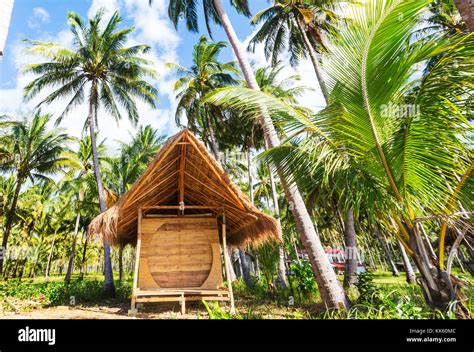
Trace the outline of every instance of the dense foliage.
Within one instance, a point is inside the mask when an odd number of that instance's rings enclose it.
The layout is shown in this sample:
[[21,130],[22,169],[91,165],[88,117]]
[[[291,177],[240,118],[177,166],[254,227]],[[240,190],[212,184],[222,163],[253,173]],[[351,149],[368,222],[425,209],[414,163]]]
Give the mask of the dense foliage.
[[[472,149],[474,38],[452,0],[370,0],[361,4],[354,2],[276,0],[249,21],[258,25],[248,49],[255,52],[262,45],[268,65],[250,68],[246,54],[222,13],[221,0],[207,0],[200,3],[209,35],[212,24],[223,25],[229,40],[216,42],[202,34],[193,48],[189,68],[177,63],[166,63],[176,77],[176,125],[194,131],[257,207],[279,219],[282,229],[283,241],[228,249],[237,278],[234,284],[238,306],[243,305],[235,316],[216,303],[204,303],[209,319],[268,317],[256,303],[273,311],[286,309],[285,318],[466,318],[473,314],[474,239],[472,230],[473,158]],[[68,305],[72,296],[77,304],[100,302],[104,296],[113,297],[115,284],[118,303],[130,298],[135,249],[129,246],[111,249],[88,236],[87,225],[130,189],[167,138],[152,125],[140,125],[137,101],[155,107],[158,91],[155,87],[158,76],[147,54],[151,48],[145,44],[125,47],[133,28],[122,28],[118,12],[105,21],[102,10],[87,21],[71,11],[67,19],[74,38],[73,48],[28,39],[29,52],[46,60],[26,67],[23,71],[36,76],[25,88],[25,101],[41,96],[39,107],[68,97],[68,104],[54,115],[45,115],[39,109],[26,116],[2,116],[0,122],[0,227],[5,258],[0,259],[0,293],[7,307],[9,298],[38,301],[42,305]],[[104,112],[119,120],[125,115],[137,129],[129,142],[120,142],[116,150],[108,150],[97,131]],[[169,1],[169,15],[176,28],[182,20],[189,30],[199,32],[198,1]],[[76,140],[54,126],[84,103],[89,107],[82,138]],[[287,68],[309,58],[314,70],[313,87],[300,85],[301,76]],[[303,107],[301,97],[320,93],[326,105],[318,109]],[[230,1],[240,14],[251,16],[247,1]],[[238,61],[222,61],[222,52],[232,49]],[[416,280],[419,285],[404,283],[399,271],[406,272],[408,283]],[[355,257],[349,258],[348,250],[356,248]],[[95,279],[105,273],[105,281]],[[385,277],[390,270],[394,278]]]

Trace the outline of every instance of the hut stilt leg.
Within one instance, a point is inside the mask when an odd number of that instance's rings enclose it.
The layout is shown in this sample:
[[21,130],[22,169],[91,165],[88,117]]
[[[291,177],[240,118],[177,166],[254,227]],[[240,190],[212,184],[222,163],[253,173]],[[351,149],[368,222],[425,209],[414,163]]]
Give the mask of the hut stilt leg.
[[131,301],[131,309],[130,313],[133,314],[137,312],[136,299],[136,295],[138,287],[139,264],[140,255],[141,241],[141,229],[142,211],[140,207],[138,210],[138,222],[137,237],[137,241],[135,257],[134,274],[133,281],[133,285]]
[[226,278],[228,286],[229,293],[231,306],[231,314],[235,315],[235,306],[233,293],[231,275],[230,277],[229,261],[228,254],[226,248],[227,248],[226,237],[226,229],[225,212],[222,217],[222,238],[223,244],[224,262],[226,274]]
[[185,305],[185,301],[184,294],[182,294],[181,297],[181,302],[180,300],[181,308],[181,314],[184,315],[186,310]]

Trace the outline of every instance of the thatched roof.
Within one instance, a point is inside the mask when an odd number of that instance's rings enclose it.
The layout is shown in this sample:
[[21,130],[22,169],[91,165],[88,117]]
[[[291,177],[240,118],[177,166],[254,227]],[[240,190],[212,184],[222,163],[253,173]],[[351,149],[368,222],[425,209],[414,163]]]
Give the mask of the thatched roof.
[[228,244],[239,246],[252,242],[260,242],[272,238],[277,240],[281,238],[281,230],[279,224],[274,218],[259,211],[249,200],[236,185],[232,183],[227,174],[202,143],[189,130],[185,129],[169,139],[151,162],[143,174],[123,197],[119,199],[117,203],[105,212],[96,217],[89,226],[89,234],[98,236],[112,245],[123,245],[136,242],[138,210],[141,207],[144,214],[149,216],[178,215],[177,209],[155,209],[151,206],[177,206],[182,200],[186,206],[212,206],[212,209],[193,209],[185,210],[186,214],[213,213],[217,216],[224,208],[226,220]]

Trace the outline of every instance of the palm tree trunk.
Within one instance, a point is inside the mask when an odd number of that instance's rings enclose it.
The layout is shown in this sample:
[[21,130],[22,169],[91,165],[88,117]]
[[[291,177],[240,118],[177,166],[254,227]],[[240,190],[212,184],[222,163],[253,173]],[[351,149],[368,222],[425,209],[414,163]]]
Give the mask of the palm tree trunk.
[[[241,266],[242,270],[241,271],[242,277],[247,287],[254,287],[254,282],[251,273],[250,263],[249,263],[245,249],[239,249],[239,254]],[[247,155],[248,180],[249,184],[249,189],[250,199],[252,204],[254,203],[253,182],[251,163],[251,153],[249,148]]]
[[211,146],[212,151],[216,160],[220,165],[221,162],[221,158],[220,153],[219,146],[216,139],[213,127],[210,124],[209,127],[209,135]]
[[120,246],[118,254],[119,270],[119,281],[122,282],[124,277],[123,264],[123,246]]
[[240,249],[239,252],[240,259],[242,271],[242,277],[247,287],[254,287],[255,284],[251,275],[250,262],[249,264],[248,256],[245,251],[246,250]]
[[237,259],[236,261],[237,265],[237,269],[236,274],[237,274],[237,278],[243,278],[243,272],[242,261],[240,258],[240,252],[238,249],[234,254]]
[[3,237],[2,242],[2,251],[3,255],[0,255],[0,274],[3,274],[3,267],[5,252],[7,247],[8,241],[9,236],[12,228],[16,210],[16,208],[20,192],[23,182],[23,178],[17,176],[16,186],[10,209],[8,213]]
[[304,40],[305,46],[309,54],[313,67],[315,71],[320,88],[327,104],[329,101],[329,95],[327,87],[322,74],[320,65],[317,56],[317,54],[307,35],[304,24],[299,20],[295,20]]
[[22,260],[21,260],[18,276],[19,279],[21,279],[23,275],[23,273],[27,263],[27,258],[26,258]]
[[[336,274],[330,264],[320,240],[319,236],[308,212],[302,197],[296,185],[292,183],[287,183],[282,173],[280,178],[293,214],[297,228],[302,238],[302,241],[308,253],[323,302],[327,307],[342,309],[349,306],[349,302],[341,286],[337,280]],[[214,4],[230,43],[236,56],[248,86],[253,89],[260,90],[247,57],[237,37],[235,32],[222,4],[221,0],[213,0]],[[280,143],[272,121],[266,110],[262,109],[260,121],[265,139],[270,148],[277,147]]]
[[55,230],[52,243],[51,246],[47,264],[45,274],[45,280],[47,281],[49,280],[49,276],[51,264],[52,259],[53,255],[54,246],[56,238],[57,232],[57,230]]
[[436,309],[445,312],[451,311],[456,312],[457,318],[470,319],[472,314],[466,304],[467,299],[462,292],[459,280],[437,264],[429,257],[428,252],[420,234],[416,227],[402,223],[402,224],[409,236],[409,241],[408,246],[410,249],[410,254],[416,265],[420,273],[419,281],[425,299],[432,309]]
[[40,243],[38,249],[38,254],[34,263],[30,271],[30,273],[28,277],[32,278],[35,277],[36,268],[38,267],[39,259],[40,261],[41,248],[43,244],[43,238],[44,238],[40,233],[41,238],[40,239]]
[[470,32],[474,32],[474,2],[471,0],[454,0],[454,2],[461,16],[466,23]]
[[84,276],[85,263],[86,257],[87,248],[88,242],[88,238],[87,233],[85,230],[84,235],[85,240],[84,244],[82,256],[82,261],[78,280],[82,280]]
[[252,163],[251,152],[251,148],[248,148],[247,155],[247,168],[248,174],[249,190],[250,200],[253,205],[254,203],[254,189],[253,191],[254,186],[252,172]]
[[357,266],[358,268],[357,242],[354,219],[354,213],[352,208],[350,208],[346,215],[344,230],[345,244],[345,262],[344,281],[343,286],[346,288],[357,283]]
[[259,281],[261,277],[261,273],[259,261],[258,256],[255,252],[254,259],[254,264],[255,274],[257,278],[257,281]]
[[380,231],[378,226],[374,226],[374,232],[375,236],[379,241],[384,252],[387,260],[390,266],[393,276],[399,276],[399,272],[394,262],[393,257],[387,244]]
[[[97,92],[96,81],[92,81],[91,96],[89,107],[89,113],[88,122],[90,134],[93,159],[93,165],[98,191],[100,213],[107,211],[106,210],[105,195],[101,176],[96,142],[95,129],[95,123],[96,119],[95,112],[98,96]],[[115,290],[109,244],[104,241],[103,245],[104,247],[104,274],[105,278],[104,283],[104,293],[105,297],[115,297]]]
[[402,257],[403,263],[405,269],[406,277],[406,281],[411,284],[416,282],[416,277],[412,266],[410,262],[409,258],[403,245],[397,239],[397,241],[400,251]]
[[65,278],[65,282],[67,285],[70,281],[73,269],[74,260],[76,243],[77,241],[77,237],[79,229],[80,217],[80,213],[78,212],[75,225],[73,241],[71,248],[71,252],[69,258],[66,276]]
[[12,278],[16,278],[17,276],[18,268],[20,263],[20,259],[15,259],[15,264],[12,275],[11,276]]
[[227,250],[230,261],[229,266],[230,278],[231,282],[235,281],[237,278],[233,263],[234,263],[233,257],[234,259],[233,252],[233,251],[231,247],[227,246],[227,247],[228,248],[223,250]]
[[[329,95],[327,87],[321,71],[320,64],[315,50],[309,39],[305,26],[300,19],[294,19],[302,35],[305,45],[310,57],[321,91],[327,104],[329,103]],[[357,250],[356,243],[356,234],[354,224],[353,211],[351,208],[346,215],[344,222],[344,234],[346,245],[346,254],[348,249],[351,250]],[[346,261],[344,283],[344,287],[347,287],[357,282],[357,277],[355,276],[357,269],[357,258],[350,258]],[[354,244],[349,246],[348,243]]]
[[426,232],[422,223],[418,223],[418,224],[422,234],[425,242],[430,252],[431,257],[433,258],[437,258],[436,254],[433,248],[429,238]]
[[[286,273],[285,256],[284,247],[283,243],[279,245],[279,255],[277,271],[277,278],[276,283],[277,287],[287,289],[288,287],[286,277]],[[281,225],[280,216],[280,211],[278,201],[278,196],[275,181],[271,167],[269,169],[269,173],[272,195],[272,199],[275,216],[279,224]]]
[[[300,19],[294,19],[302,35],[305,45],[310,57],[321,91],[327,104],[329,103],[329,95],[327,87],[321,71],[320,64],[315,50],[309,39],[305,26]],[[356,244],[356,234],[353,222],[353,211],[351,208],[346,215],[344,222],[344,235],[346,243],[346,251],[347,249],[347,241]],[[356,284],[357,278],[355,275],[357,268],[357,258],[353,259],[346,260],[344,283],[344,287],[347,287],[352,284]],[[355,251],[356,247],[354,247]]]

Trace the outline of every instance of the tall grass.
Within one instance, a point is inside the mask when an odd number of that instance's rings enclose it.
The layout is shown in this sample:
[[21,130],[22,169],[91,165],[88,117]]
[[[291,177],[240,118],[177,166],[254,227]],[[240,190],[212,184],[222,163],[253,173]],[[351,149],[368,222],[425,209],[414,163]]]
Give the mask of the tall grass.
[[[0,282],[0,299],[6,297],[6,298],[13,297],[18,299],[31,300],[35,300],[45,306],[51,305],[88,304],[101,302],[103,299],[103,282],[100,280],[87,280],[73,281],[66,285],[64,281],[36,282],[32,280],[17,280],[13,279],[5,282]],[[129,299],[131,292],[131,284],[128,282],[121,283],[117,281],[116,286],[117,299]]]

